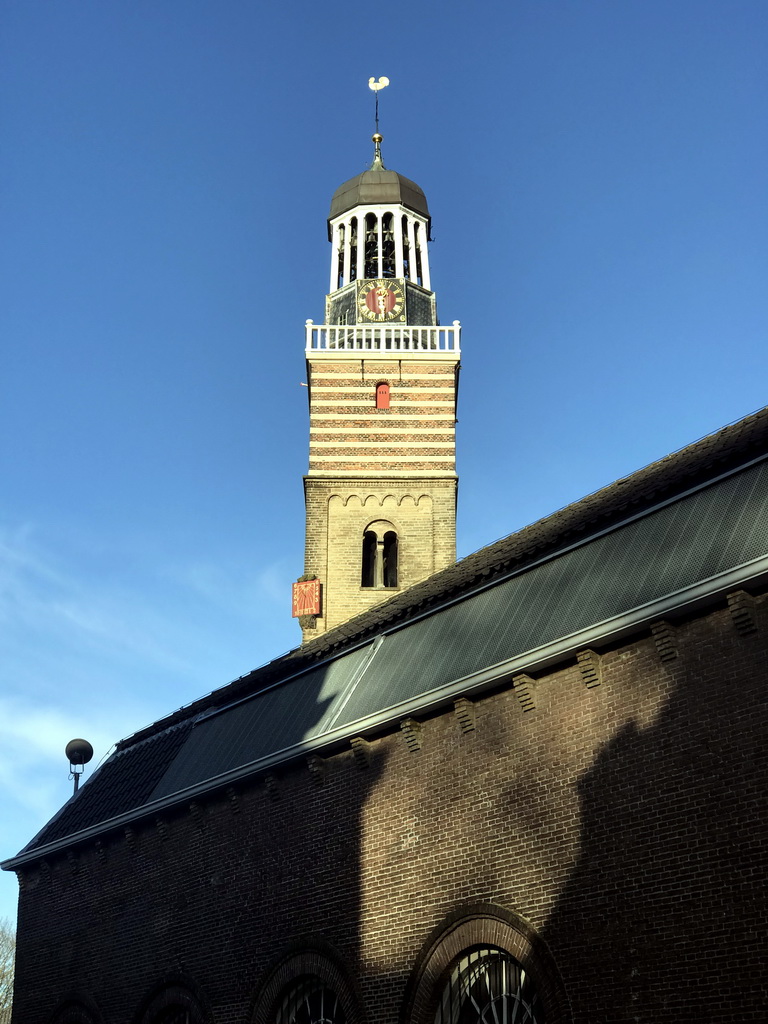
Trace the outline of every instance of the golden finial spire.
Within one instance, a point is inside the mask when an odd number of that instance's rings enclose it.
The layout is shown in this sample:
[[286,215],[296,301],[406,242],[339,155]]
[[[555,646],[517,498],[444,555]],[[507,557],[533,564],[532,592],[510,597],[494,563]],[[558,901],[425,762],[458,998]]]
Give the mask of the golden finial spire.
[[373,164],[371,169],[384,167],[381,154],[381,143],[383,140],[383,136],[377,132],[371,137],[375,147]]

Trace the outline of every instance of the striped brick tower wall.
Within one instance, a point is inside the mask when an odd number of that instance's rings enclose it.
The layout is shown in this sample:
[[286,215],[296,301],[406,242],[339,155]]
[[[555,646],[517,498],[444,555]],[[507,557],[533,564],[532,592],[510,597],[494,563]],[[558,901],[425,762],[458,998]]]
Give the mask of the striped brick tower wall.
[[[457,354],[428,352],[391,357],[349,359],[340,353],[329,353],[330,358],[309,358],[310,435],[309,470],[305,480],[307,520],[305,573],[319,577],[323,587],[322,616],[303,625],[307,639],[368,609],[455,561],[456,490],[455,441]],[[397,587],[363,586],[363,536],[371,526],[380,533],[385,529],[377,524],[391,524],[398,537]],[[376,390],[383,382],[389,386],[389,408],[376,408]]]

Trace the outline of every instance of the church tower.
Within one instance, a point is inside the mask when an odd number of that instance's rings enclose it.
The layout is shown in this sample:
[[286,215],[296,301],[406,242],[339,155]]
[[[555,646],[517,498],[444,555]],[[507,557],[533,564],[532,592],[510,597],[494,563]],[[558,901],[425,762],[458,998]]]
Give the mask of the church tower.
[[294,588],[294,615],[299,616],[305,641],[340,624],[454,562],[457,478],[455,466],[455,425],[460,346],[460,322],[441,327],[431,286],[428,246],[431,220],[425,195],[417,184],[383,165],[381,151],[382,135],[374,134],[374,159],[369,169],[339,186],[332,198],[327,228],[331,245],[330,280],[323,325],[306,322],[306,351],[310,421],[309,468],[304,480],[306,512],[305,576]]

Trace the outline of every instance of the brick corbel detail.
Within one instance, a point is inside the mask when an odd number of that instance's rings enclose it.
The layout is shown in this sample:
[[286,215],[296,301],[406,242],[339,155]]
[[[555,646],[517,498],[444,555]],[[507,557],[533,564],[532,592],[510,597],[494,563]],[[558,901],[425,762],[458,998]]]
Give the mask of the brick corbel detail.
[[590,648],[577,653],[577,660],[581,673],[583,682],[587,688],[593,688],[598,686],[602,683],[601,662],[599,654]]
[[202,830],[204,826],[204,813],[202,805],[196,801],[191,801],[188,806],[189,813],[198,829]]
[[132,852],[135,850],[136,842],[136,834],[133,828],[129,826],[126,826],[123,831],[124,837],[127,845]]
[[264,776],[264,782],[267,793],[271,800],[277,800],[279,797],[278,777],[273,773],[269,773]]
[[354,756],[355,762],[358,768],[365,769],[369,767],[371,762],[371,744],[362,737],[358,736],[350,739],[350,745]]
[[320,787],[324,781],[326,770],[326,764],[325,759],[318,755],[314,754],[308,756],[306,760],[312,781],[316,787]]
[[738,590],[727,595],[727,601],[733,624],[739,634],[743,636],[751,635],[757,631],[757,624],[754,613],[755,605],[754,598],[743,590]]
[[79,863],[78,858],[74,850],[68,850],[67,853],[67,858],[70,871],[73,875],[77,874],[79,867]]
[[666,662],[676,659],[679,655],[677,640],[677,634],[675,628],[668,622],[663,620],[652,624],[650,628],[660,660]]
[[234,813],[240,813],[240,797],[237,790],[233,785],[226,788],[226,796],[228,800],[231,812]]
[[407,747],[410,752],[416,752],[422,747],[422,728],[421,723],[410,717],[400,722],[400,727],[405,738]]
[[514,693],[524,713],[536,709],[535,694],[536,685],[534,679],[525,673],[521,673],[513,677],[513,681]]
[[455,714],[460,726],[462,733],[467,733],[475,730],[476,726],[475,715],[475,706],[473,702],[465,697],[460,697],[454,701]]

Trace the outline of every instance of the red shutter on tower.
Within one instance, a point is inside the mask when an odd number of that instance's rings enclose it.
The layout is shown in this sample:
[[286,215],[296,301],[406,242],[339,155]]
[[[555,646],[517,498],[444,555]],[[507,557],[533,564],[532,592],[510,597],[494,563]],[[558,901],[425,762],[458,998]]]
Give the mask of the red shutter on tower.
[[377,385],[376,392],[376,409],[389,409],[390,405],[390,389],[388,383],[381,383]]

